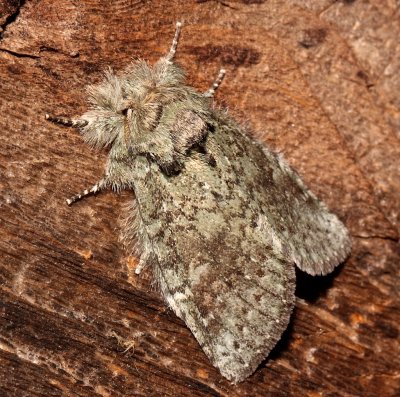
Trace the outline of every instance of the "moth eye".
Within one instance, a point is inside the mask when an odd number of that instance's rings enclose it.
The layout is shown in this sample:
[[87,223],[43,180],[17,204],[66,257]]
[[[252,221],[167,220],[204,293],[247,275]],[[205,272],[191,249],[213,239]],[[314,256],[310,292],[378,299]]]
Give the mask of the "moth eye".
[[125,116],[127,115],[129,109],[133,109],[135,106],[134,102],[131,101],[133,100],[129,100],[127,95],[125,93],[122,97],[123,100],[118,110],[117,109],[117,113],[121,114]]

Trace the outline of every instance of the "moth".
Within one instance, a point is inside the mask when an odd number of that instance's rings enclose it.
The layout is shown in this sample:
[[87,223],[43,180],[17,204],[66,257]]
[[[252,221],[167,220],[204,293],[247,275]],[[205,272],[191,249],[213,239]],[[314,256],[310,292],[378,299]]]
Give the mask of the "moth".
[[224,377],[236,383],[251,375],[275,345],[288,324],[295,300],[295,266],[312,275],[327,275],[350,254],[351,244],[347,229],[305,185],[295,171],[278,155],[257,140],[225,111],[213,106],[213,96],[225,74],[223,68],[210,89],[202,93],[185,84],[183,69],[174,62],[181,24],[177,23],[175,35],[169,52],[152,66],[141,60],[134,61],[119,75],[108,69],[102,82],[88,88],[90,109],[79,118],[69,119],[46,115],[47,120],[78,129],[87,143],[96,149],[109,148],[109,154],[104,177],[93,186],[67,200],[69,205],[88,195],[110,188],[116,191],[127,189],[134,192],[123,226],[123,240],[129,253],[141,258],[135,273],[140,273],[146,264],[150,265],[162,294],[169,306],[187,324],[207,356]]

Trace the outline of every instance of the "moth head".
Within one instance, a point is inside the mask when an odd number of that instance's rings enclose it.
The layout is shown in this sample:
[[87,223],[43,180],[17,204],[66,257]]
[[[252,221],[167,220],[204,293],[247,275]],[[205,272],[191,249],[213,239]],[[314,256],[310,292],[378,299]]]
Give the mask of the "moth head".
[[185,74],[182,68],[173,61],[180,32],[181,25],[178,21],[173,42],[169,53],[163,57],[153,66],[142,60],[135,60],[122,74],[116,74],[110,69],[106,70],[102,83],[88,87],[89,99],[91,109],[81,117],[88,123],[80,129],[85,141],[92,146],[99,149],[108,146],[116,144],[129,147],[139,135],[151,132],[157,127],[163,114],[163,111],[168,104],[189,98],[193,94],[192,90],[184,85]]
[[184,79],[184,71],[177,65],[166,61],[163,58],[152,67],[145,62],[140,60],[132,63],[122,74],[117,75],[110,68],[106,71],[102,82],[88,87],[90,110],[83,115],[82,119],[87,121],[87,125],[81,130],[84,140],[92,146],[99,149],[110,145],[118,138],[128,139],[127,135],[144,133],[152,130],[157,126],[162,113],[163,107],[169,103],[182,99],[187,95],[186,90],[183,85]]

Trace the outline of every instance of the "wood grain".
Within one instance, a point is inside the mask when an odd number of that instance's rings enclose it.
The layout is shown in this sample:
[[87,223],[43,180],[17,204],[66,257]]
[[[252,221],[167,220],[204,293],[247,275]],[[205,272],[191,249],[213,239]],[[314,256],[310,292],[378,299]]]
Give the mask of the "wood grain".
[[[0,148],[0,396],[115,396],[400,396],[399,299],[398,293],[400,208],[400,47],[398,43],[400,15],[398,3],[390,0],[341,1],[253,0],[229,1],[115,1],[3,0],[0,4],[0,129],[2,133]],[[166,306],[152,284],[151,270],[138,277],[132,273],[137,259],[126,257],[118,240],[118,218],[122,205],[131,195],[104,193],[68,208],[64,199],[100,179],[107,154],[91,151],[74,132],[44,122],[44,113],[77,116],[86,109],[84,85],[99,81],[107,65],[119,70],[137,56],[153,62],[168,50],[176,21],[183,20],[185,24],[177,58],[188,72],[188,82],[200,90],[206,89],[222,65],[228,74],[215,99],[257,130],[271,147],[283,153],[312,189],[349,226],[354,246],[351,258],[330,276],[312,278],[298,272],[296,308],[289,328],[273,353],[248,380],[234,387],[212,367],[188,329]]]

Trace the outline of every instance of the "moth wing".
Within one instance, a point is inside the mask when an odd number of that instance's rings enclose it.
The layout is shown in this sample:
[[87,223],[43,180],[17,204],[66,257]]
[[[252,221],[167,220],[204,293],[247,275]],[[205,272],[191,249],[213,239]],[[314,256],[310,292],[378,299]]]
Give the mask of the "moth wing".
[[[218,368],[223,376],[236,383],[243,380],[254,372],[258,366],[269,354],[281,337],[282,333],[286,330],[294,304],[295,279],[294,266],[271,254],[252,260],[239,249],[233,250],[220,241],[218,249],[220,254],[210,255],[210,261],[198,262],[192,261],[186,271],[184,263],[160,264],[160,280],[167,302],[177,315],[183,319],[214,366]],[[179,286],[173,281],[179,279]]]
[[351,241],[348,231],[341,221],[309,190],[296,172],[285,161],[281,156],[271,151],[235,125],[230,125],[227,129],[226,124],[221,133],[214,135],[218,145],[228,149],[228,153],[234,172],[238,173],[247,185],[248,190],[252,192],[253,198],[259,205],[260,211],[258,222],[277,244],[281,245],[282,252],[288,261],[292,261],[302,270],[312,275],[324,275],[330,273],[335,267],[346,259],[351,249]]
[[159,283],[164,296],[175,313],[185,321],[209,358],[225,377],[235,382],[241,381],[253,372],[274,346],[287,326],[294,302],[295,277],[293,264],[288,262],[276,248],[273,241],[255,222],[259,213],[259,209],[243,183],[237,179],[227,158],[218,153],[218,166],[212,167],[193,152],[181,173],[171,178],[165,177],[156,164],[145,159],[137,162],[135,173],[144,175],[136,180],[135,191],[139,205],[142,239],[154,260],[155,278]]
[[157,164],[145,158],[138,159],[135,164],[135,193],[138,201],[141,222],[140,233],[145,245],[145,254],[155,259],[156,278],[169,305],[187,324],[215,366],[230,380],[237,382],[250,375],[276,344],[287,325],[294,302],[295,279],[293,262],[310,274],[327,274],[346,257],[350,249],[350,242],[346,228],[305,186],[299,177],[280,157],[266,149],[229,120],[219,120],[213,133],[207,137],[206,150],[216,161],[215,168],[205,162],[201,155],[192,152],[185,162],[185,166],[179,174],[169,178],[161,172]]

